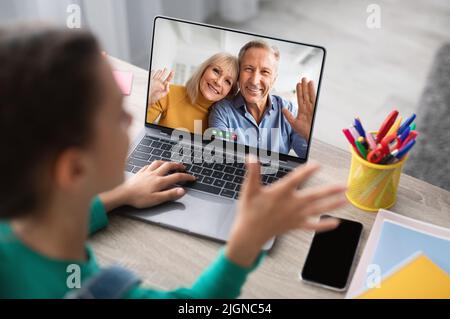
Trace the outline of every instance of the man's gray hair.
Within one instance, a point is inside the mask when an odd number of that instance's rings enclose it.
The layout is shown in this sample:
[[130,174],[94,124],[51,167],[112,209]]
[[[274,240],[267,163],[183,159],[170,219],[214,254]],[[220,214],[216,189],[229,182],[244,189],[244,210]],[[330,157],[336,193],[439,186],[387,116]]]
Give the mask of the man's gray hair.
[[266,42],[262,40],[252,40],[254,41],[247,42],[240,50],[238,55],[239,65],[241,65],[242,59],[246,52],[251,48],[260,48],[265,49],[272,53],[274,56],[277,62],[278,62],[280,58],[280,54],[279,49],[275,46],[271,46]]

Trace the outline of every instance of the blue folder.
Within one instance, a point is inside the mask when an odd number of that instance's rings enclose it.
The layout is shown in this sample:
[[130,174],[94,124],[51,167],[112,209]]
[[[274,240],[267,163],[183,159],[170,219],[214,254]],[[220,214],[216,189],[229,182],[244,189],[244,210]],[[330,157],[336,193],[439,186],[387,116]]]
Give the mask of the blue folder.
[[381,271],[381,275],[383,276],[399,264],[404,261],[415,253],[421,251],[437,265],[450,275],[450,240],[423,233],[385,220],[382,226],[382,230],[372,263],[379,266]]

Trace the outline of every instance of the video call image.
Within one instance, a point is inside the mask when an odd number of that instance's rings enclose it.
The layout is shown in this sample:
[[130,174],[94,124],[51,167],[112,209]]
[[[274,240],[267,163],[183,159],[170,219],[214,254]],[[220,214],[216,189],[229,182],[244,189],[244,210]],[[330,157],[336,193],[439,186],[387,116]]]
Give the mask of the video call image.
[[148,124],[155,124],[169,128],[185,130],[197,134],[203,134],[207,129],[215,137],[256,148],[264,149],[301,158],[306,158],[324,54],[324,50],[318,47],[281,41],[162,18],[157,18],[155,22],[146,120]]

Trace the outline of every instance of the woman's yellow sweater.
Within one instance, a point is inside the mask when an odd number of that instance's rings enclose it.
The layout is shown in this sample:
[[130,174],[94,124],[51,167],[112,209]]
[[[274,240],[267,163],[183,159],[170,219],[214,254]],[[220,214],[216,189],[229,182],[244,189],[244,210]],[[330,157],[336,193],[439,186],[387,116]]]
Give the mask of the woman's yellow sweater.
[[[201,133],[203,133],[208,127],[208,115],[209,109],[213,103],[203,97],[204,96],[200,93],[196,103],[192,104],[187,94],[185,86],[171,85],[169,93],[154,104],[148,107],[147,120],[146,122],[176,129],[185,128],[194,134],[194,121],[198,120],[202,122]],[[159,114],[161,116],[158,123],[154,123],[158,118]]]

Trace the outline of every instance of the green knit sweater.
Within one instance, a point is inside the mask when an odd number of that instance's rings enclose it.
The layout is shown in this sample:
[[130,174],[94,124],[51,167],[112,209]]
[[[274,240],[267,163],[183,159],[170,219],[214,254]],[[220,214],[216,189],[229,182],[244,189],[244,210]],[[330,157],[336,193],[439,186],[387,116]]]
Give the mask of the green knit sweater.
[[[67,266],[74,264],[80,266],[81,282],[100,271],[92,249],[86,244],[87,261],[65,260],[54,259],[41,254],[33,250],[22,242],[13,232],[8,222],[0,222],[0,298],[62,298],[70,290],[67,285],[68,277],[71,273]],[[217,258],[199,277],[190,288],[181,288],[171,291],[163,291],[139,286],[135,287],[128,292],[125,298],[234,298],[238,297],[249,273],[256,268],[264,256],[263,252],[252,267],[246,268],[241,267],[229,260],[224,253],[224,249],[221,249]],[[97,196],[93,201],[91,206],[90,229],[91,233],[105,227],[108,223],[107,212]]]

